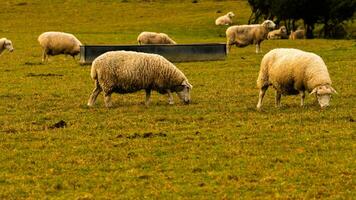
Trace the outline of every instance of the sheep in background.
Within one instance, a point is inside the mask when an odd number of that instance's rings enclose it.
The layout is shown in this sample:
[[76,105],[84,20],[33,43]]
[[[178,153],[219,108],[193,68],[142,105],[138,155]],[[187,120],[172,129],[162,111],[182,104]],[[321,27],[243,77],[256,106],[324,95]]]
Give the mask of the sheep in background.
[[267,39],[288,39],[288,37],[287,30],[285,26],[281,26],[278,30],[274,30],[269,32],[267,36]]
[[227,43],[227,54],[230,50],[232,45],[234,45],[234,44],[238,47],[243,47],[247,46],[251,44],[255,44],[256,46],[256,53],[262,52],[261,51],[260,46],[261,42],[267,38],[267,35],[270,29],[274,29],[276,25],[273,21],[269,20],[265,20],[262,24],[244,25],[238,25],[229,27],[226,31]]
[[235,16],[233,12],[230,12],[225,15],[218,17],[215,22],[216,25],[230,25],[234,22],[232,22],[232,18]]
[[294,40],[297,39],[305,39],[305,30],[303,29],[299,29],[295,31],[291,31],[289,38],[290,39]]
[[138,44],[142,45],[143,44],[176,44],[176,42],[171,39],[168,35],[164,33],[148,32],[141,32],[138,37],[137,40]]
[[70,55],[74,58],[76,55],[80,53],[80,46],[83,44],[73,35],[68,33],[60,32],[44,32],[38,37],[38,41],[40,44],[43,50],[42,58],[42,62],[47,62],[49,55],[53,56],[61,54]]
[[144,89],[146,93],[145,105],[148,106],[150,101],[151,90],[155,90],[162,94],[168,94],[169,99],[169,104],[174,104],[173,99],[172,92],[176,92],[181,100],[186,104],[190,103],[190,91],[193,87],[183,73],[170,62],[160,55],[155,54],[141,53],[129,51],[113,51],[102,54],[93,61],[91,71],[91,76],[95,83],[95,87],[88,101],[88,106],[93,106],[99,93],[102,91],[104,92],[104,99],[106,107],[111,107],[111,93],[132,93]]
[[0,41],[0,56],[5,49],[6,49],[10,52],[12,52],[14,50],[11,40],[9,40],[6,38],[1,38]]
[[269,51],[263,58],[261,62],[259,75],[257,81],[257,85],[260,90],[258,103],[256,108],[260,110],[262,105],[262,101],[266,91],[271,84],[276,89],[275,103],[278,108],[280,104],[281,95],[301,95],[301,106],[304,106],[305,91],[307,91],[311,94],[316,94],[317,99],[322,109],[323,108],[329,106],[331,94],[336,92],[331,86],[331,80],[326,66],[321,57],[313,53],[305,52],[297,49],[287,48],[280,48]]

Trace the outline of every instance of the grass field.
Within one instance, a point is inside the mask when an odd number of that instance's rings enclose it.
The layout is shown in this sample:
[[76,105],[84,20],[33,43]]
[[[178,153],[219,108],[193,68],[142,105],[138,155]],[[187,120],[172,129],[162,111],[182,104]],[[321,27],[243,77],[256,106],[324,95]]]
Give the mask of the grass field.
[[[0,5],[0,36],[11,39],[15,48],[14,53],[4,52],[0,57],[0,199],[328,199],[355,199],[355,99],[355,65],[356,45],[354,40],[286,40],[264,41],[262,45],[263,54],[255,54],[255,47],[234,48],[225,61],[180,63],[176,64],[185,74],[194,87],[191,95],[193,103],[185,106],[175,97],[176,105],[168,105],[166,96],[153,92],[151,107],[144,107],[144,92],[125,95],[113,95],[114,108],[106,109],[101,95],[93,109],[85,106],[94,85],[90,77],[90,67],[80,65],[70,57],[61,56],[51,57],[48,64],[41,64],[41,50],[36,38],[41,32],[54,30],[73,33],[85,44],[136,44],[136,37],[142,31],[166,32],[179,43],[225,42],[225,38],[220,36],[226,29],[213,25],[216,17],[231,10],[236,14],[235,21],[239,24],[245,24],[251,12],[246,1],[221,1],[199,0],[197,4],[189,1],[52,0],[1,0]],[[299,96],[282,97],[283,106],[279,109],[274,107],[274,93],[272,88],[267,92],[262,113],[255,110],[258,96],[256,81],[262,55],[276,47],[291,47],[314,52],[321,56],[327,64],[334,86],[340,95],[333,96],[329,109],[321,111],[313,96],[307,96],[305,108],[299,107]],[[66,128],[57,128],[52,126],[62,120],[66,123]]]

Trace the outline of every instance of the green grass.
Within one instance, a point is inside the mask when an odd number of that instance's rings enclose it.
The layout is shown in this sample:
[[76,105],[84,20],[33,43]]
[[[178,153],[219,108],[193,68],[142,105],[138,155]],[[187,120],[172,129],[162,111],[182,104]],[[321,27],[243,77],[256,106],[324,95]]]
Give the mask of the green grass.
[[[176,64],[185,74],[194,87],[191,95],[193,103],[187,106],[179,102],[172,106],[168,105],[166,96],[153,93],[151,107],[144,107],[144,92],[125,95],[113,95],[114,108],[106,109],[101,95],[93,109],[85,106],[94,85],[90,77],[90,67],[80,65],[70,57],[61,56],[51,57],[47,65],[40,64],[41,52],[37,39],[41,32],[54,30],[74,33],[84,44],[136,44],[136,36],[143,30],[165,32],[179,43],[225,42],[225,38],[218,36],[225,30],[214,25],[217,9],[223,12],[233,11],[239,24],[246,23],[250,13],[247,1],[200,1],[194,4],[189,1],[103,1],[63,0],[43,1],[5,0],[0,2],[0,36],[12,39],[15,49],[14,53],[4,52],[0,58],[0,199],[210,199],[352,199],[355,195],[355,64],[356,46],[353,40],[288,40],[264,41],[261,46],[264,53],[276,47],[293,47],[319,54],[327,64],[335,89],[340,93],[332,98],[331,107],[321,112],[313,97],[307,97],[305,108],[299,107],[299,97],[294,96],[282,97],[282,109],[274,108],[274,89],[267,91],[262,113],[255,110],[258,94],[256,81],[263,53],[256,55],[254,46],[243,48],[233,48],[226,61],[180,63]],[[66,128],[50,128],[61,119],[67,123]]]

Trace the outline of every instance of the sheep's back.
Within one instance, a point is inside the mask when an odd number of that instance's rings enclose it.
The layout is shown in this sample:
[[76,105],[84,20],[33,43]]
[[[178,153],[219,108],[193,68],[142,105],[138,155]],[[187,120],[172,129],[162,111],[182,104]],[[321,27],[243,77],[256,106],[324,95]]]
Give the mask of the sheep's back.
[[156,89],[178,85],[182,83],[186,79],[183,73],[179,70],[171,63],[159,55],[142,53],[125,51],[117,51],[115,52],[109,52],[100,56],[94,61],[93,65],[98,75],[99,82],[103,82],[109,79],[113,87],[115,87],[122,91],[133,92],[138,90],[147,88]]
[[74,35],[66,33],[56,32],[45,32],[39,36],[38,40],[41,46],[44,47],[52,49],[59,49],[78,48],[81,44],[81,43]]
[[151,43],[159,43],[161,39],[161,37],[158,33],[152,32],[143,32],[138,36],[138,40],[144,43],[150,44]]
[[260,34],[261,30],[263,27],[257,24],[258,25],[239,25],[232,28],[234,29],[232,29],[235,33],[238,39],[239,38],[251,38],[255,37]]
[[318,85],[323,84],[331,83],[327,70],[326,66],[322,59],[315,54],[295,49],[280,49],[274,49],[267,54],[274,54],[274,59],[273,63],[269,66],[268,73],[270,82],[276,89],[281,91],[287,94],[291,94],[296,93],[296,90],[311,90]]

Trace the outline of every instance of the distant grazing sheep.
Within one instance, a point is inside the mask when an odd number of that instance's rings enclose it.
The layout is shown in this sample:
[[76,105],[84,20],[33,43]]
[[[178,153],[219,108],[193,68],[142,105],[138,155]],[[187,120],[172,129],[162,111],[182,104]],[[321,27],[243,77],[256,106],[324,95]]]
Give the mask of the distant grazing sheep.
[[287,30],[285,26],[281,26],[278,30],[274,30],[269,32],[267,38],[267,39],[271,40],[269,39],[288,39],[288,37]]
[[255,44],[256,46],[256,53],[257,53],[261,52],[260,47],[261,42],[267,38],[267,35],[270,29],[274,29],[275,25],[276,26],[274,22],[270,20],[265,20],[262,24],[244,25],[238,25],[229,27],[226,31],[227,43],[227,52],[229,52],[231,48],[231,46],[235,44],[238,47],[243,47],[247,46],[251,44]]
[[1,38],[0,41],[0,56],[2,52],[6,49],[10,52],[12,52],[14,50],[11,40],[9,40],[6,38]]
[[305,91],[307,91],[311,94],[315,94],[322,109],[323,108],[329,106],[331,94],[336,92],[331,86],[331,80],[326,66],[323,60],[317,54],[302,51],[297,49],[285,48],[280,48],[269,51],[263,58],[261,63],[259,75],[257,81],[257,85],[260,90],[257,107],[260,111],[262,105],[262,101],[266,91],[271,84],[276,89],[276,95],[275,99],[277,108],[280,106],[281,95],[301,95],[301,106],[304,106]]
[[303,29],[298,29],[300,30],[292,31],[291,32],[289,38],[290,39],[294,40],[297,39],[305,39],[305,30]]
[[47,62],[48,58],[48,56],[52,56],[61,54],[70,55],[74,58],[76,55],[80,53],[80,45],[82,45],[82,43],[73,35],[68,33],[58,32],[43,32],[38,38],[38,40],[43,50],[42,58],[42,62]]
[[216,25],[230,25],[234,22],[232,22],[232,18],[235,16],[233,12],[230,12],[225,15],[218,17],[215,22]]
[[168,35],[164,33],[148,32],[144,32],[140,33],[137,39],[138,44],[142,45],[143,44],[176,44],[176,42],[171,39]]
[[170,62],[160,55],[127,51],[112,51],[103,54],[95,59],[92,64],[91,73],[92,78],[95,82],[95,88],[92,93],[88,102],[88,106],[93,106],[99,93],[102,91],[104,92],[104,99],[106,107],[111,107],[111,93],[118,93],[122,94],[127,93],[132,93],[144,89],[146,93],[146,98],[145,103],[148,107],[150,100],[151,90],[155,90],[162,94],[168,94],[169,105],[174,103],[173,99],[172,92],[176,92],[181,100],[186,104],[190,103],[190,91],[192,87],[188,80],[182,72]]

